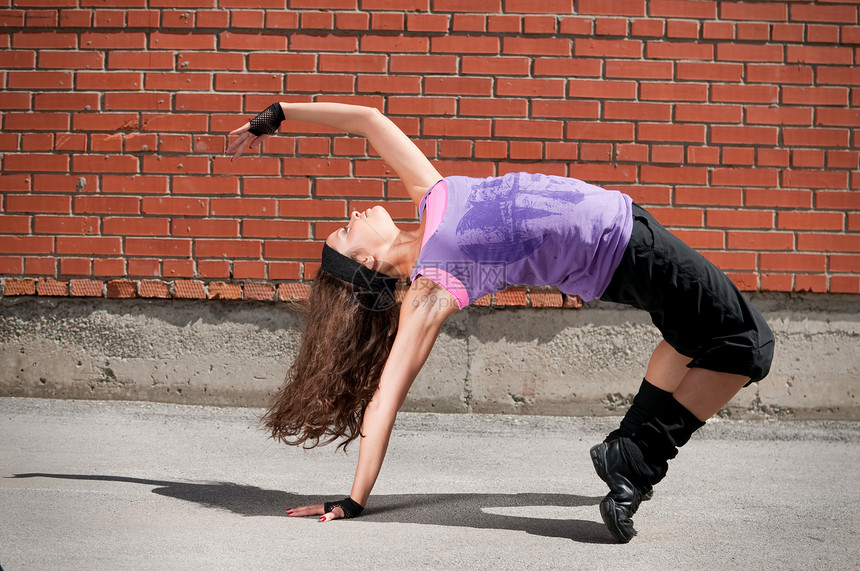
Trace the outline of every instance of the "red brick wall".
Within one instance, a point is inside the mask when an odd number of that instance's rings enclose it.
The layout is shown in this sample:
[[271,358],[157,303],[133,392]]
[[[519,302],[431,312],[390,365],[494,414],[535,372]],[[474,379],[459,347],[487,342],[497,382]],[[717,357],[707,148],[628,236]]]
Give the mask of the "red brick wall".
[[[285,124],[282,136],[268,140],[262,152],[233,164],[224,154],[226,133],[275,100],[329,100],[362,103],[380,108],[414,138],[443,174],[492,175],[521,169],[571,176],[626,191],[727,272],[744,290],[860,293],[860,70],[860,24],[857,1],[730,2],[653,0],[19,0],[0,0],[0,146],[2,170],[0,205],[0,271],[4,294],[272,299],[304,295],[324,238],[348,213],[389,197],[394,217],[408,221],[415,211],[391,173],[362,141],[301,124]],[[521,290],[498,296],[498,304],[521,304],[528,298]],[[561,297],[543,292],[529,303],[557,305]]]

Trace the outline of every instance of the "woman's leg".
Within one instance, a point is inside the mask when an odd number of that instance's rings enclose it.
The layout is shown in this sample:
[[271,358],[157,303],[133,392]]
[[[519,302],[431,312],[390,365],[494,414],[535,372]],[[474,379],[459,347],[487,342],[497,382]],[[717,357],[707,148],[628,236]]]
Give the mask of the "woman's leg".
[[651,384],[667,392],[674,393],[690,370],[687,366],[691,359],[679,353],[663,339],[655,349],[649,361],[645,377]]
[[750,379],[746,376],[719,372],[698,368],[688,368],[687,366],[691,359],[679,353],[665,341],[661,341],[651,356],[645,378],[655,386],[673,395],[675,399],[700,420],[705,421],[715,414],[729,402]]
[[630,437],[634,435],[642,423],[650,419],[660,412],[679,385],[689,370],[686,366],[690,359],[678,353],[665,340],[657,345],[650,359],[646,374],[629,408],[622,419],[618,428],[607,435],[604,441],[610,441],[623,436]]
[[751,379],[746,376],[697,368],[690,368],[682,381],[674,392],[673,397],[685,408],[696,417],[703,422],[707,420],[725,406],[746,384]]

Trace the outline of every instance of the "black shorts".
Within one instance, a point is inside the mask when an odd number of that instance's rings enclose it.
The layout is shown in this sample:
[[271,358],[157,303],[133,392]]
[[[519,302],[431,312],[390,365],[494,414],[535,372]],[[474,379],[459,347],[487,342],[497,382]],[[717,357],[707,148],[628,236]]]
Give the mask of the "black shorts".
[[773,356],[774,340],[773,334],[762,316],[749,302],[726,275],[704,257],[660,225],[649,212],[633,204],[634,225],[630,241],[608,287],[599,299],[630,305],[649,312],[653,322],[668,343],[681,354],[692,358],[688,366],[748,376],[751,382],[759,381],[768,374]]

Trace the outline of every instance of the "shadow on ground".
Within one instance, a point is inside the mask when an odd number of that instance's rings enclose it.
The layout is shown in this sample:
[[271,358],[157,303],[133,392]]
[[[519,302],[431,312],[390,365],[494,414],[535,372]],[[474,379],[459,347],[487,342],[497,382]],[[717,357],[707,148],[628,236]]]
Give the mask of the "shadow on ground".
[[[375,522],[435,525],[521,531],[534,535],[566,539],[586,543],[614,543],[602,523],[592,521],[527,517],[489,513],[485,510],[503,510],[507,508],[596,506],[602,498],[565,494],[524,493],[520,494],[410,494],[374,495],[372,507],[362,515],[362,520]],[[181,482],[145,479],[121,476],[35,473],[16,474],[13,478],[48,478],[70,480],[116,482],[153,486],[153,493],[249,517],[256,516],[285,517],[284,508],[322,503],[333,498],[327,497],[303,495],[226,482]]]

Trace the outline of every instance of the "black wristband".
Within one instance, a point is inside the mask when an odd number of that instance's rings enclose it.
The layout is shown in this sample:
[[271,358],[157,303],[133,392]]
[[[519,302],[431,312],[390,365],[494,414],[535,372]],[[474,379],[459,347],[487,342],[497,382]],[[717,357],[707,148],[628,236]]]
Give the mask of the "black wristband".
[[274,103],[250,120],[250,125],[249,132],[257,136],[264,135],[271,135],[277,132],[281,122],[285,120],[282,108],[279,103]]
[[340,506],[344,513],[344,517],[348,519],[358,517],[364,509],[361,505],[354,501],[351,497],[348,496],[341,501],[327,502],[324,505],[325,513],[329,513],[336,507]]

